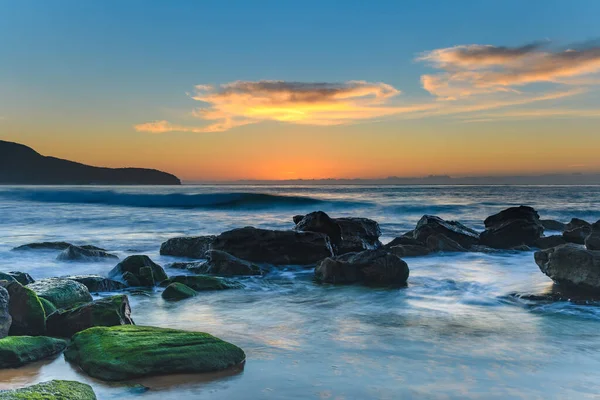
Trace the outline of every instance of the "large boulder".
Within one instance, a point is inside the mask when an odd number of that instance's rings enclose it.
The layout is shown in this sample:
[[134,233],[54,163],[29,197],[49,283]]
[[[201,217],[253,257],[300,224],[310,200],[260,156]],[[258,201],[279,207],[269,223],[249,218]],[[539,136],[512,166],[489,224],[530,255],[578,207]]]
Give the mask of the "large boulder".
[[151,260],[148,256],[142,255],[133,255],[128,257],[115,266],[108,274],[109,278],[125,282],[129,286],[142,286],[149,287],[154,286],[167,279],[168,277],[166,273],[162,267]]
[[425,215],[419,220],[412,236],[419,242],[426,243],[429,236],[436,234],[442,234],[467,249],[470,247],[479,243],[479,233],[456,221],[447,221],[435,216]]
[[9,332],[10,335],[30,335],[34,336],[43,335],[46,330],[45,320],[46,316],[45,311],[40,300],[34,291],[22,285],[15,281],[11,282],[4,281],[0,281],[0,285],[6,289],[9,295],[9,312],[12,319]]
[[546,231],[556,231],[563,232],[565,229],[567,224],[563,223],[559,221],[548,219],[541,219],[540,222]]
[[169,239],[160,246],[160,255],[180,256],[178,257],[198,258],[196,259],[204,258],[205,253],[209,250],[210,246],[214,240],[216,236],[197,236],[193,237],[178,237]]
[[14,368],[50,357],[61,352],[66,348],[67,344],[65,340],[41,336],[8,336],[0,340],[0,368]]
[[27,399],[52,400],[95,400],[97,399],[93,390],[89,385],[75,381],[54,380],[41,383],[24,388],[0,392],[0,400],[23,400]]
[[60,337],[70,337],[76,333],[89,328],[97,326],[133,325],[134,323],[131,317],[131,311],[127,295],[118,295],[101,299],[66,310],[59,310],[49,315],[46,321],[47,331],[49,335]]
[[534,244],[535,247],[542,249],[546,249],[564,244],[566,244],[566,242],[561,235],[552,235],[550,236],[544,236],[539,238]]
[[335,218],[334,221],[341,227],[341,242],[338,247],[338,253],[343,254],[351,252],[359,252],[365,250],[369,250],[376,249],[382,246],[379,238],[381,235],[381,229],[376,221],[366,218],[351,217]]
[[569,243],[579,244],[584,245],[586,239],[592,232],[591,225],[581,225],[565,231],[563,232],[562,236],[565,241]]
[[480,236],[481,243],[490,247],[502,249],[508,249],[517,247],[523,245],[534,246],[537,240],[542,236],[544,229],[540,221],[538,213],[531,207],[523,206],[509,208],[487,218],[484,222],[486,229]]
[[34,282],[33,278],[28,274],[26,273],[15,271],[12,271],[8,272],[0,272],[0,280],[15,281],[19,282],[23,285],[27,285]]
[[109,292],[121,290],[128,286],[116,280],[109,279],[98,275],[77,275],[75,276],[69,276],[65,278],[76,281],[86,286],[90,292]]
[[192,297],[196,296],[198,293],[194,290],[187,286],[181,283],[173,282],[166,287],[162,294],[162,298],[166,300],[175,301],[181,300]]
[[600,220],[592,224],[592,229],[589,235],[586,237],[585,241],[585,245],[588,250],[600,250]]
[[407,264],[397,256],[381,249],[379,250],[368,250],[358,253],[351,253],[335,258],[327,258],[320,263],[315,270],[315,278],[320,281],[328,283],[340,284],[349,283],[360,283],[378,285],[405,285],[409,275],[409,269]]
[[215,290],[238,289],[244,287],[239,283],[228,279],[211,276],[203,275],[191,276],[193,275],[180,275],[178,276],[173,276],[161,283],[161,286],[166,287],[173,283],[181,283],[191,288],[196,291],[210,291]]
[[301,232],[319,232],[328,236],[332,245],[336,248],[340,244],[342,237],[341,229],[337,222],[336,222],[324,212],[320,211],[315,211],[304,216],[296,225],[294,229]]
[[413,245],[408,244],[404,245],[400,245],[392,246],[386,250],[399,257],[410,257],[423,256],[427,255],[431,253],[430,249],[424,246],[418,245]]
[[561,285],[577,287],[583,290],[587,290],[600,291],[600,251],[587,250],[582,246],[571,244],[568,244],[539,251],[534,254],[535,261],[541,271],[557,283]]
[[197,264],[187,268],[195,273],[225,276],[261,275],[261,269],[256,265],[247,261],[240,259],[225,252],[217,250],[208,250],[206,254],[207,261],[203,263]]
[[253,262],[266,263],[277,265],[304,265],[313,264],[327,257],[333,256],[331,245],[328,236],[322,233],[312,232],[283,231],[259,229],[251,227],[246,227],[225,232],[217,236],[211,247],[214,250],[221,250],[239,258]]
[[12,321],[12,318],[10,314],[9,305],[9,293],[4,287],[0,286],[0,340],[8,335]]
[[114,255],[102,250],[92,249],[76,246],[72,245],[67,248],[57,255],[57,260],[64,261],[94,261],[112,259],[118,259],[118,256]]
[[65,358],[77,365],[92,377],[108,381],[125,380],[147,376],[167,374],[215,372],[242,365],[246,357],[244,351],[236,346],[205,333],[178,330],[144,326],[125,325],[113,327],[95,327],[81,332],[73,336],[72,341],[65,353]]
[[92,297],[86,286],[74,280],[59,278],[49,278],[39,280],[34,283],[26,286],[35,292],[39,297],[44,298],[52,303],[58,308],[69,308],[84,303],[92,301]]

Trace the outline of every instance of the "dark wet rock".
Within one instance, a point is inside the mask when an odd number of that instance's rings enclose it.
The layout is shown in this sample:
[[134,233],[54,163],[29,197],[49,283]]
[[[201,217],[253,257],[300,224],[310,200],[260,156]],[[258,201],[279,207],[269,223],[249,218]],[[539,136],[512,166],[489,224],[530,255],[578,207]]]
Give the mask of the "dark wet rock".
[[474,245],[469,248],[468,251],[472,252],[481,253],[493,254],[494,253],[500,253],[501,251],[500,249],[496,249],[488,246],[482,245]]
[[564,231],[562,235],[563,239],[568,243],[581,244],[581,245],[585,244],[585,239],[591,234],[592,230],[591,226],[581,225],[583,226],[577,226],[572,229]]
[[118,264],[109,272],[108,277],[111,279],[117,280],[125,282],[129,286],[144,286],[149,287],[154,286],[167,279],[168,277],[166,273],[162,267],[151,260],[148,256],[142,255],[134,255],[128,257]]
[[190,271],[201,274],[207,274],[223,276],[261,275],[261,270],[259,266],[231,255],[225,252],[216,250],[209,250],[206,254],[207,262],[197,264],[187,268]]
[[209,249],[216,236],[196,236],[194,237],[180,237],[172,238],[163,243],[160,248],[160,255],[166,255],[184,257],[201,259]]
[[294,229],[301,232],[319,232],[328,236],[332,244],[336,247],[341,243],[342,234],[341,233],[341,226],[325,213],[321,211],[315,211],[317,212],[312,212],[304,216],[302,220],[298,222]]
[[576,228],[585,227],[591,228],[591,223],[587,222],[587,221],[577,218],[572,218],[568,224],[567,223],[564,230],[567,231],[572,230]]
[[567,224],[555,220],[547,219],[541,219],[540,222],[544,228],[545,230],[552,231],[559,231],[561,232],[565,230]]
[[600,251],[587,250],[582,246],[571,244],[568,244],[539,251],[534,254],[535,261],[539,267],[541,271],[557,283],[561,285],[581,288],[583,290],[589,290],[600,291]]
[[58,308],[69,308],[82,303],[93,301],[90,293],[86,286],[74,280],[59,278],[48,278],[46,279],[39,280],[34,283],[27,286],[39,296],[48,300]]
[[70,246],[64,250],[57,256],[57,260],[64,261],[93,261],[111,259],[119,259],[116,255],[108,253],[102,250],[89,249],[82,247],[74,246]]
[[414,231],[414,238],[420,242],[425,243],[430,236],[436,234],[442,234],[453,241],[457,243],[464,248],[468,248],[479,243],[479,233],[471,229],[456,221],[446,221],[436,216],[424,215],[419,221]]
[[566,243],[566,242],[561,235],[551,235],[553,236],[541,237],[534,243],[535,248],[536,247],[542,249],[547,249],[549,248],[558,246]]
[[226,252],[234,256],[248,261],[260,263],[268,263],[276,265],[309,265],[333,255],[331,246],[328,236],[322,233],[312,232],[283,231],[259,229],[251,227],[246,227],[225,232],[217,236],[212,245],[212,249]]
[[409,275],[409,269],[407,264],[397,256],[381,249],[377,250],[367,250],[357,253],[352,253],[336,258],[327,258],[320,263],[315,270],[315,278],[320,281],[328,283],[340,284],[349,283],[360,283],[378,285],[405,285]]
[[402,245],[392,246],[386,250],[399,257],[409,257],[424,256],[429,254],[432,252],[427,247],[418,245],[412,245]]
[[50,357],[61,352],[66,348],[67,344],[64,340],[41,336],[10,336],[0,339],[0,368],[14,368]]
[[162,298],[166,300],[175,301],[181,300],[196,296],[197,292],[191,288],[181,283],[175,282],[168,285],[165,289],[162,294]]
[[600,300],[600,296],[597,292],[593,292],[565,287],[558,285],[554,285],[550,291],[542,293],[521,293],[517,292],[509,293],[506,297],[519,300],[532,304],[560,302],[570,302],[579,305],[597,305]]
[[41,383],[24,388],[0,392],[0,400],[25,400],[27,399],[36,400],[97,400],[92,387],[86,384],[74,381],[53,380]]
[[294,224],[298,224],[304,217],[304,215],[296,215],[292,217]]
[[34,280],[29,274],[21,272],[16,271],[12,271],[10,272],[0,272],[0,280],[15,281],[16,281],[22,284],[22,285],[26,285],[34,282]]
[[177,276],[173,276],[161,283],[161,286],[165,287],[173,283],[181,283],[191,288],[196,291],[208,291],[217,290],[236,289],[244,287],[240,283],[228,279],[204,275],[192,276],[194,275],[181,275]]
[[411,232],[411,236],[401,236],[394,239],[390,242],[385,245],[384,244],[384,248],[388,249],[395,246],[405,245],[416,246],[425,246],[425,243],[413,238]]
[[596,222],[591,226],[592,229],[590,233],[586,238],[585,241],[585,245],[588,250],[600,250],[600,220]]
[[382,246],[379,238],[381,235],[381,230],[377,222],[368,218],[348,217],[336,218],[334,220],[341,227],[341,242],[338,246],[338,253],[343,254],[351,252],[359,252],[365,250],[371,250],[376,249]]
[[118,291],[123,289],[127,287],[126,285],[120,282],[97,275],[80,275],[76,276],[69,276],[64,278],[76,281],[82,284],[87,287],[90,292],[107,292]]
[[8,335],[12,321],[12,318],[10,314],[9,305],[9,293],[4,287],[0,286],[0,340]]
[[[22,245],[12,249],[18,251],[25,250],[64,250],[73,245],[67,242],[38,242]],[[94,246],[90,245],[83,245],[78,247],[88,250],[90,250],[107,251],[99,247]]]
[[542,236],[544,229],[540,222],[538,213],[532,207],[524,206],[519,206],[506,209],[497,214],[488,217],[484,222],[486,229],[480,236],[481,244],[494,248],[505,249],[510,249],[522,245],[533,246],[538,239]]
[[517,245],[519,246],[515,246],[511,248],[510,249],[510,250],[517,251],[530,251],[534,250],[529,246],[525,245]]
[[185,331],[144,326],[97,327],[86,330],[75,335],[65,353],[65,358],[75,364],[92,377],[108,381],[124,380],[146,376],[182,373],[200,373],[221,371],[244,363],[246,357],[244,351],[236,346],[205,333]]
[[427,237],[426,244],[427,248],[434,252],[466,252],[467,250],[457,242],[451,239],[447,236],[441,233],[436,233]]
[[70,337],[76,333],[92,327],[99,326],[133,325],[134,323],[131,317],[131,311],[127,295],[118,295],[104,298],[66,310],[59,310],[49,315],[46,322],[48,334],[53,336],[62,337]]
[[15,281],[10,282],[4,281],[0,281],[0,286],[2,286],[8,291],[9,297],[9,312],[12,319],[9,332],[10,335],[30,335],[34,336],[43,335],[46,330],[45,320],[46,316],[44,309],[38,297],[34,291],[25,286]]

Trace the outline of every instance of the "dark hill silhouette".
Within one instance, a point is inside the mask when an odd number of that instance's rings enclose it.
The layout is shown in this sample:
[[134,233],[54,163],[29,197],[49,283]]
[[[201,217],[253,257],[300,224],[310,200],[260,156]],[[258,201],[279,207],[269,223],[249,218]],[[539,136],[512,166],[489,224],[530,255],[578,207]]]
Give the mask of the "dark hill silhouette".
[[0,140],[0,184],[101,184],[124,185],[178,185],[182,183],[175,175],[152,169],[134,168],[114,168],[96,167],[48,156],[43,156],[31,148],[21,144]]

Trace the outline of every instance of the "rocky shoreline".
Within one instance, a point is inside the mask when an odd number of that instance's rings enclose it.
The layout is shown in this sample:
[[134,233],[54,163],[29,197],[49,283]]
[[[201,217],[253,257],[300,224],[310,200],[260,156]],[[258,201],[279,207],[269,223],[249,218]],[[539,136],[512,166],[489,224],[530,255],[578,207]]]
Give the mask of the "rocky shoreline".
[[[333,218],[321,211],[293,216],[294,227],[289,230],[273,230],[245,227],[227,231],[215,236],[177,237],[168,240],[160,246],[160,254],[192,259],[171,265],[182,270],[182,274],[169,276],[163,267],[144,255],[133,255],[122,260],[105,276],[69,276],[36,280],[27,274],[19,272],[0,272],[0,368],[14,368],[63,353],[66,360],[75,365],[94,378],[111,381],[166,374],[211,372],[243,367],[246,356],[239,347],[202,332],[191,332],[136,325],[132,318],[127,291],[139,288],[156,288],[166,301],[180,301],[207,291],[241,289],[245,284],[238,277],[254,276],[259,278],[271,269],[292,265],[314,268],[315,284],[359,284],[368,286],[401,287],[410,283],[410,259],[442,252],[465,252],[534,251],[534,259],[541,271],[567,293],[576,293],[579,299],[597,298],[600,293],[600,221],[592,223],[574,218],[568,223],[542,219],[532,207],[521,206],[506,209],[485,219],[483,233],[455,221],[447,221],[436,216],[424,215],[413,229],[385,244],[380,241],[381,231],[378,222],[365,218]],[[79,246],[64,242],[46,242],[21,245],[14,251],[56,250],[60,261],[114,260],[118,257],[104,249],[89,245]],[[95,398],[92,389],[76,382],[52,381],[14,391],[0,392],[0,399],[21,398],[18,391],[56,390],[64,399]],[[91,293],[99,292],[112,294],[94,301]],[[540,299],[554,301],[566,299],[558,296]],[[544,231],[556,231],[554,235],[544,236]],[[73,384],[72,392],[79,397],[67,394]]]

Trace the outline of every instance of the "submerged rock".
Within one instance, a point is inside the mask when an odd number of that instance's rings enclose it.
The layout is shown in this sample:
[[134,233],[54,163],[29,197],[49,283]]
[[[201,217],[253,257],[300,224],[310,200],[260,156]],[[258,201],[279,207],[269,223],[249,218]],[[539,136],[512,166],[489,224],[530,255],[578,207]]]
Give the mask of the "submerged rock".
[[0,339],[0,368],[14,368],[50,357],[63,351],[67,347],[67,342],[61,339],[39,336],[10,336]]
[[253,262],[266,263],[277,265],[304,265],[313,264],[325,258],[333,255],[331,246],[328,236],[322,233],[310,232],[283,231],[259,229],[251,227],[246,227],[225,232],[217,236],[212,245],[212,249],[226,252],[236,257]]
[[[73,245],[67,242],[38,242],[36,243],[31,243],[19,246],[12,249],[17,251],[26,250],[64,250]],[[83,245],[78,247],[89,250],[93,250],[106,251],[106,250],[99,247],[94,246],[90,245]]]
[[486,229],[480,236],[482,244],[495,248],[504,249],[510,249],[522,245],[533,246],[543,233],[544,229],[540,222],[538,213],[531,207],[523,206],[511,207],[487,218],[484,222]]
[[541,237],[534,243],[534,246],[541,249],[545,249],[558,246],[566,243],[566,242],[561,235],[551,235],[553,236]]
[[57,260],[64,261],[91,261],[111,259],[119,259],[116,255],[108,253],[106,251],[95,249],[90,249],[82,247],[74,246],[72,245],[64,250],[57,256]]
[[58,308],[67,308],[92,301],[92,297],[86,286],[74,280],[58,278],[49,278],[40,280],[27,286],[32,290],[40,297],[44,298],[52,303]]
[[175,282],[168,285],[165,289],[162,294],[162,298],[166,300],[176,301],[196,296],[197,292],[189,287],[181,283]]
[[113,280],[97,275],[79,275],[77,276],[69,276],[65,278],[76,281],[86,286],[90,292],[109,292],[121,290],[127,287],[126,285],[120,282]]
[[456,221],[446,221],[436,216],[425,215],[418,222],[413,234],[414,239],[425,244],[430,236],[436,234],[442,234],[466,249],[479,243],[479,233],[471,229]]
[[86,384],[74,381],[52,380],[54,381],[45,382],[19,389],[0,392],[0,400],[24,400],[28,399],[51,400],[97,400],[92,387]]
[[361,283],[379,285],[405,285],[409,275],[409,269],[407,264],[397,256],[386,251],[382,250],[366,250],[359,253],[351,253],[335,258],[327,258],[320,263],[315,270],[315,278],[320,281],[328,283],[340,284],[349,283]]
[[429,254],[432,252],[427,247],[418,245],[410,245],[401,245],[393,246],[387,249],[391,253],[399,257],[407,257],[424,256]]
[[244,260],[240,259],[225,252],[216,250],[209,250],[206,254],[207,261],[203,263],[190,266],[187,269],[196,273],[217,275],[222,276],[233,276],[256,275],[261,275],[261,269],[256,265]]
[[591,225],[580,225],[582,226],[577,226],[569,230],[564,231],[562,235],[563,239],[567,242],[577,244],[581,244],[581,245],[585,244],[585,239],[591,234],[592,230]]
[[544,228],[544,229],[550,231],[557,231],[561,232],[565,230],[567,224],[554,220],[547,219],[543,219],[539,221]]
[[22,284],[22,285],[26,285],[34,282],[34,280],[29,274],[21,272],[15,271],[11,271],[9,272],[0,272],[0,280],[15,281],[16,281]]
[[427,237],[426,244],[427,248],[434,252],[466,252],[467,250],[462,246],[458,243],[441,233],[436,233]]
[[178,237],[169,239],[160,246],[160,255],[166,255],[201,259],[209,249],[216,236],[198,236],[194,237]]
[[161,286],[165,287],[173,283],[181,283],[191,288],[196,291],[210,291],[215,290],[238,289],[244,287],[240,283],[223,278],[213,277],[215,276],[199,275],[194,276],[188,275],[181,275],[177,276],[173,276],[161,283]]
[[585,290],[600,291],[600,251],[594,251],[585,249],[584,247],[572,244],[567,244],[536,252],[534,255],[535,261],[541,271],[557,283],[561,285],[576,287]]
[[30,335],[34,336],[43,335],[46,330],[45,320],[46,316],[44,309],[40,300],[35,292],[27,287],[23,286],[17,282],[0,281],[0,285],[6,289],[9,295],[9,312],[12,319],[9,332],[10,335]]
[[592,230],[590,234],[586,237],[585,241],[585,245],[588,250],[600,250],[600,220],[592,224]]
[[11,317],[9,309],[9,293],[4,287],[0,286],[0,340],[8,335],[12,321],[12,317]]
[[108,277],[111,279],[122,280],[129,286],[142,286],[149,287],[154,286],[167,279],[168,277],[166,273],[162,267],[151,260],[148,256],[142,255],[134,255],[128,257],[118,264],[109,272]]
[[48,335],[63,337],[70,337],[76,333],[92,327],[99,326],[133,325],[134,323],[131,317],[131,311],[127,295],[119,295],[101,299],[66,310],[60,310],[49,315],[46,322]]
[[72,341],[65,353],[65,358],[79,366],[92,377],[108,381],[116,381],[154,375],[185,373],[201,373],[219,371],[243,364],[246,358],[244,351],[236,346],[205,333],[184,331],[144,326],[125,326],[112,327],[95,327],[81,332],[73,336]]

